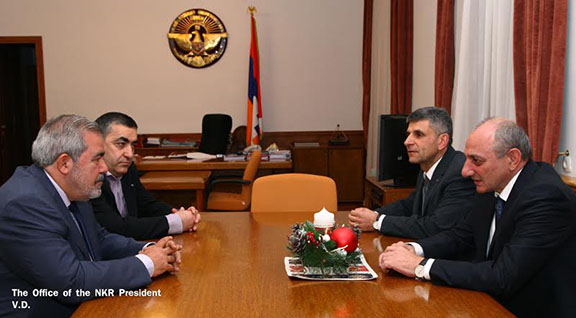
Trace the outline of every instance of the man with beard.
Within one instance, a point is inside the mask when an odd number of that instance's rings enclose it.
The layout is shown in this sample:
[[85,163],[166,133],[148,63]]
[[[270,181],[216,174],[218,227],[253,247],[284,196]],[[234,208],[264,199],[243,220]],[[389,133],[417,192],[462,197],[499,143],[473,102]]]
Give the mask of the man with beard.
[[397,201],[373,211],[363,207],[352,210],[349,216],[349,221],[352,226],[357,226],[364,231],[378,230],[381,234],[414,238],[422,238],[430,236],[450,228],[461,218],[466,215],[471,207],[471,199],[474,194],[474,185],[470,179],[462,176],[460,172],[465,160],[464,154],[451,146],[452,140],[452,122],[450,116],[444,109],[436,107],[425,107],[412,112],[407,119],[408,125],[405,143],[410,163],[419,165],[421,170],[415,190],[406,199]]
[[[167,236],[154,245],[138,242],[122,236],[108,233],[95,221],[89,199],[100,196],[103,176],[107,169],[103,160],[104,142],[99,126],[83,117],[72,115],[63,115],[48,121],[40,130],[32,148],[33,165],[26,167],[18,167],[13,175],[0,189],[0,316],[23,317],[43,316],[48,317],[66,317],[71,315],[80,302],[94,297],[95,289],[131,289],[145,286],[151,282],[151,278],[166,272],[174,273],[178,271],[181,263],[180,253],[181,247]],[[81,290],[88,291],[91,295],[81,296],[76,293]],[[44,291],[38,296],[38,290]]]

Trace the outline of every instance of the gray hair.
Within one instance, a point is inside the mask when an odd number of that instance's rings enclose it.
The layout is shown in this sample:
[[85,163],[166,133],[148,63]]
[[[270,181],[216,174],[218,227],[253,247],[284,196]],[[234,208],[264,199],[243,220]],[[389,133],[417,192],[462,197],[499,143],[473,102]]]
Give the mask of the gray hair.
[[428,120],[432,129],[438,135],[445,133],[449,135],[449,141],[448,145],[451,145],[452,141],[453,128],[452,123],[451,117],[445,109],[438,107],[431,106],[421,108],[414,111],[407,117],[407,123],[416,122],[424,120]]
[[87,148],[84,140],[84,131],[90,131],[102,135],[102,131],[98,125],[84,117],[76,115],[61,115],[51,119],[44,124],[40,130],[32,146],[32,158],[37,165],[41,167],[46,167],[54,163],[60,154],[67,153],[75,162]]
[[497,157],[500,158],[504,156],[509,150],[514,148],[518,149],[521,153],[523,160],[531,159],[532,153],[531,145],[528,137],[525,131],[513,121],[496,118],[488,118],[481,122],[477,127],[478,127],[487,122],[494,121],[496,126],[496,129],[494,133],[494,140],[492,148]]

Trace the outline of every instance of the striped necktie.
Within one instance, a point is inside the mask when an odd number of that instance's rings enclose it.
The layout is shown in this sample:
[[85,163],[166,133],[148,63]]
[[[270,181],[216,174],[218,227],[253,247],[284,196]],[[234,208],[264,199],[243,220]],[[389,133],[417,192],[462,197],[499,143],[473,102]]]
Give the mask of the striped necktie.
[[69,207],[68,207],[74,218],[80,230],[82,236],[88,248],[88,250],[91,261],[95,261],[95,258],[91,244],[87,236],[87,232],[85,227],[84,225],[83,218],[78,209],[75,202],[72,202]]
[[498,222],[500,219],[502,215],[503,209],[505,202],[505,201],[498,196],[496,200],[495,208],[496,218],[496,224],[498,224]]

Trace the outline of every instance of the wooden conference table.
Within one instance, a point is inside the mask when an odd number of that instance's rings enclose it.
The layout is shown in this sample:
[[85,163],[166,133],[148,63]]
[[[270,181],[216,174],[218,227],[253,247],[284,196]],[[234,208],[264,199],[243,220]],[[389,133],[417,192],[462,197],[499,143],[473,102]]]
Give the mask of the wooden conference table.
[[[208,212],[203,214],[198,232],[182,234],[174,238],[183,244],[183,265],[180,273],[154,278],[148,289],[161,291],[161,297],[135,297],[119,296],[96,299],[83,303],[75,313],[73,317],[513,317],[507,310],[485,293],[440,286],[392,274],[384,274],[378,267],[379,245],[383,248],[395,242],[399,238],[381,236],[375,233],[363,233],[359,243],[369,264],[379,276],[375,281],[344,281],[328,282],[291,279],[285,273],[283,259],[290,254],[286,247],[291,224],[313,219],[313,213],[290,213]],[[346,221],[346,212],[338,212],[336,219],[339,224]]]

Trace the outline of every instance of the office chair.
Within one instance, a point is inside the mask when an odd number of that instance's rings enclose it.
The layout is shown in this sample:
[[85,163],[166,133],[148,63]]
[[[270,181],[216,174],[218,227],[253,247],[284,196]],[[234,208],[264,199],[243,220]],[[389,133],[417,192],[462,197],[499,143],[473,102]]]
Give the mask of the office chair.
[[[251,197],[253,182],[256,176],[261,159],[261,151],[259,150],[253,152],[245,169],[242,179],[215,179],[208,185],[207,192],[207,202],[206,206],[208,210],[233,211],[243,211],[249,208],[251,201]],[[213,187],[223,184],[232,184],[241,185],[240,193],[220,191],[215,191]]]
[[252,201],[251,212],[305,212],[318,211],[325,207],[328,211],[337,212],[337,194],[336,185],[333,179],[325,176],[295,173],[288,173],[265,176],[258,178],[254,183],[252,191]]
[[202,133],[201,140],[198,151],[209,154],[225,154],[230,140],[230,135],[232,124],[232,117],[226,114],[207,114],[203,116],[202,125]]

